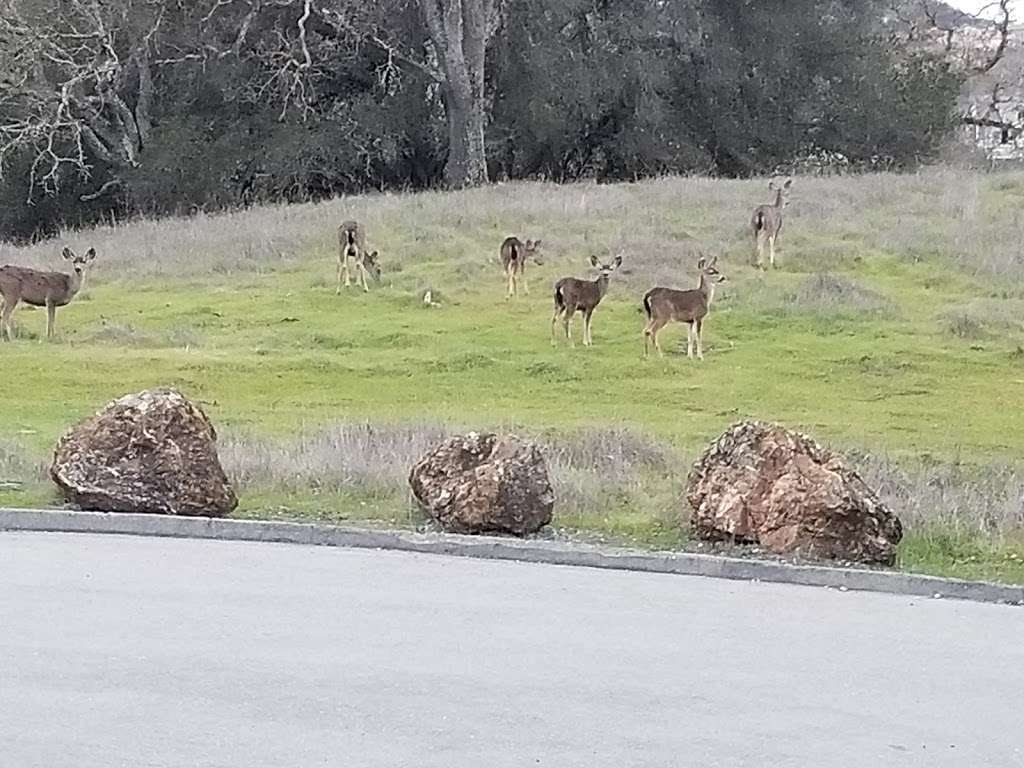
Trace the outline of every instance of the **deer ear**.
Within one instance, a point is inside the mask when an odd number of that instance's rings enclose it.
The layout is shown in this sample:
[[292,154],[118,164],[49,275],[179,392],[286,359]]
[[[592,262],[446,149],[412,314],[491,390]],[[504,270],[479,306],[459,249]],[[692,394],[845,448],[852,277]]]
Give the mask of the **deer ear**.
[[774,181],[774,180],[770,181],[768,187],[770,191],[775,191],[776,187]]
[[617,255],[614,261],[614,264],[616,268],[620,267],[623,261],[623,259],[621,255]]
[[533,241],[533,248],[535,249],[539,248],[541,244],[541,240],[537,239],[539,240]]
[[86,260],[91,261],[96,258],[96,254],[95,249],[91,247],[86,254]]
[[786,181],[784,185],[784,189],[790,189],[792,185],[793,181],[791,178]]
[[596,267],[599,263],[599,258],[595,255],[591,255],[590,260],[591,265]]
[[704,269],[705,265],[706,265],[706,261],[703,257],[701,258],[700,258],[697,265],[699,270],[700,269]]
[[717,265],[718,257],[717,255],[712,258],[712,259],[709,265],[709,266],[713,266]]
[[69,247],[65,247],[62,252],[63,258],[67,260],[73,260],[74,254]]

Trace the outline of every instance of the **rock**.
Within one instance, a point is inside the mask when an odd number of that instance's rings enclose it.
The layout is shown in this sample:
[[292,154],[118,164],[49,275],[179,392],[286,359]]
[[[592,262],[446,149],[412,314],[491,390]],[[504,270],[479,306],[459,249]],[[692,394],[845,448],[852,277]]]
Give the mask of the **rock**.
[[691,521],[697,536],[709,540],[729,539],[744,543],[756,543],[777,554],[840,559],[865,563],[893,564],[902,532],[900,520],[840,457],[805,435],[775,425],[754,421],[734,425],[711,446],[695,465],[689,477],[687,497],[692,509]]
[[237,498],[226,477],[217,455],[215,430],[201,409],[174,389],[153,389],[119,398],[87,420],[69,430],[57,445],[49,474],[68,500],[84,509],[114,512],[129,512],[218,517],[228,515],[237,505]]
[[534,532],[551,522],[554,496],[544,459],[539,448],[514,436],[472,433],[450,438],[426,454],[411,470],[409,481],[415,497],[428,513],[446,530],[458,533],[509,533],[521,536]]

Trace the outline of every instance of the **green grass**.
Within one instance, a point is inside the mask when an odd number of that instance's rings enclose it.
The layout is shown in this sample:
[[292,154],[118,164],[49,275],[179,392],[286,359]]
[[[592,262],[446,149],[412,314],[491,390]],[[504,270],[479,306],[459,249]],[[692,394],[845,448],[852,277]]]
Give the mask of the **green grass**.
[[[1024,186],[1022,175],[961,177],[940,175],[798,181],[780,247],[780,269],[764,275],[748,265],[747,211],[765,197],[761,184],[678,179],[612,187],[511,185],[454,194],[373,197],[237,213],[227,217],[137,224],[67,235],[73,245],[98,244],[98,271],[81,298],[58,313],[58,341],[41,343],[45,313],[21,309],[16,317],[24,338],[0,348],[6,384],[0,410],[0,480],[18,480],[18,490],[0,490],[0,505],[40,505],[56,501],[39,469],[62,430],[124,393],[152,386],[175,386],[202,403],[222,434],[238,438],[240,456],[249,437],[278,446],[341,424],[431,424],[454,428],[515,428],[555,444],[570,444],[586,430],[623,430],[669,452],[669,462],[639,463],[622,483],[602,482],[586,456],[565,463],[556,525],[658,548],[686,545],[681,493],[688,462],[729,424],[744,418],[768,419],[802,429],[837,448],[883,453],[925,489],[930,465],[959,462],[984,475],[988,466],[1014,463],[1024,445],[1024,292],[1016,259],[1021,223],[1006,214]],[[1021,510],[987,522],[984,513],[947,499],[935,509],[899,509],[909,529],[901,564],[916,571],[1024,581]],[[239,516],[302,517],[406,526],[419,524],[402,486],[406,466],[382,479],[338,481],[320,488],[315,477],[244,480]],[[665,332],[666,359],[643,360],[639,295],[654,283],[689,287],[697,248],[720,255],[726,282],[706,328],[703,364],[680,355],[681,326]],[[550,346],[550,286],[560,275],[587,275],[586,256],[622,251],[626,267],[595,316],[595,348]],[[351,213],[368,224],[371,246],[381,249],[385,283],[366,296],[354,288],[335,296],[332,226]],[[533,295],[506,303],[496,253],[502,237],[513,232],[545,239],[545,265],[528,270]],[[4,261],[43,263],[59,249],[50,245],[23,251],[0,249]],[[442,304],[428,309],[419,300],[428,287]],[[975,202],[964,206],[955,195],[967,185]],[[1013,494],[1005,483],[991,494]]]

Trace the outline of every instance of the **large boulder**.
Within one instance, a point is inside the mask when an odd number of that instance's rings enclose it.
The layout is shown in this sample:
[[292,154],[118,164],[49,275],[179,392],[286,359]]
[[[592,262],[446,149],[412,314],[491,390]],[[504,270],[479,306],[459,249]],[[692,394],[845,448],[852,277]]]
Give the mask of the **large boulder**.
[[508,533],[520,536],[535,532],[551,522],[554,499],[545,461],[538,446],[513,436],[472,433],[450,438],[429,452],[412,468],[409,480],[414,496],[428,513],[446,530],[459,533]]
[[67,500],[84,509],[114,512],[156,513],[174,515],[219,517],[229,514],[237,505],[237,498],[222,468],[217,454],[215,430],[202,410],[175,389],[153,389],[120,398],[66,433],[56,447],[50,473]]
[[805,435],[771,424],[755,421],[734,425],[705,452],[690,473],[687,496],[692,509],[691,522],[698,538],[755,543],[777,554],[834,559],[892,565],[903,530],[900,521],[853,469],[846,466],[842,458]]

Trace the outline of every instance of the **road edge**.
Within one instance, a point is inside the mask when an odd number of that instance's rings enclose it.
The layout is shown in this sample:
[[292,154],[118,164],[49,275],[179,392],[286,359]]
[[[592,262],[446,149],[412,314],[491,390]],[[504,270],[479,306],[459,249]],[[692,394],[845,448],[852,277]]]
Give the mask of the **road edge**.
[[603,548],[559,542],[445,534],[426,534],[293,522],[161,516],[157,515],[0,508],[0,531],[105,534],[278,543],[360,549],[388,550],[462,557],[706,577],[735,580],[756,581],[913,596],[950,598],[980,602],[1024,605],[1024,587],[894,572],[796,564],[691,553],[672,553]]

